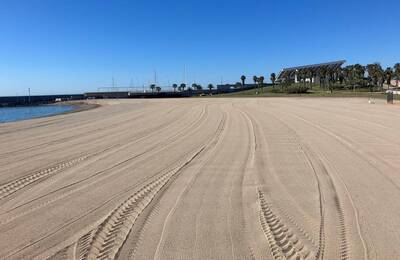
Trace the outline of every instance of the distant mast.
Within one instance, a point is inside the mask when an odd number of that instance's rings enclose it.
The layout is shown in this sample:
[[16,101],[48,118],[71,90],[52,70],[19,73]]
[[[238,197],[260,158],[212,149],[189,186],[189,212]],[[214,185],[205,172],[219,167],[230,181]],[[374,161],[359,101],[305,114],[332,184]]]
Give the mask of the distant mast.
[[186,64],[184,64],[183,78],[183,82],[186,86],[187,84],[186,79],[187,81],[186,72]]

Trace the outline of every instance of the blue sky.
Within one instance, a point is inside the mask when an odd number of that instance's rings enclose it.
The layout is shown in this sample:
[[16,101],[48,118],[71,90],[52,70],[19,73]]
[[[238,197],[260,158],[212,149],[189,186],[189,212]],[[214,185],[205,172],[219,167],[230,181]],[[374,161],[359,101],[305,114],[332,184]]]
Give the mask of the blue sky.
[[33,94],[78,93],[95,90],[99,87],[111,86],[113,76],[117,86],[129,86],[131,81],[137,86],[147,85],[154,80],[154,69],[160,86],[183,82],[183,69],[186,64],[188,83],[197,82],[203,84],[225,82],[237,82],[243,73],[250,78],[254,75],[264,75],[267,79],[272,71],[278,73],[282,67],[345,59],[350,63],[370,63],[379,61],[385,67],[400,61],[400,23],[399,19],[400,1],[343,0],[280,0],[238,1],[232,0],[166,1],[88,1],[58,0],[0,1],[0,96],[13,95],[25,95],[30,87]]

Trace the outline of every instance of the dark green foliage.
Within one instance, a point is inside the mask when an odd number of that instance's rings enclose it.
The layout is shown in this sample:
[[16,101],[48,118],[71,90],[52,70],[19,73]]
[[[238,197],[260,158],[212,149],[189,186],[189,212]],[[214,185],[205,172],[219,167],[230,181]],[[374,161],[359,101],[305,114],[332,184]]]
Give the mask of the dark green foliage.
[[309,89],[309,86],[308,86],[297,84],[289,86],[286,89],[286,93],[291,94],[298,94],[307,93]]

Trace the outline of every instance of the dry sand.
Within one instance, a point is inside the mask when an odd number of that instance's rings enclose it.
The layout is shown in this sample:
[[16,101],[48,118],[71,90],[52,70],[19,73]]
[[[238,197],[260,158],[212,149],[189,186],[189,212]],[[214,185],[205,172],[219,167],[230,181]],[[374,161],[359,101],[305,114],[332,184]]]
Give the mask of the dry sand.
[[120,100],[98,101],[102,106],[96,109],[81,112],[0,125],[0,258],[23,259],[115,259],[295,259],[400,259],[400,107],[387,105],[382,101],[370,105],[366,99],[271,98],[221,99]]

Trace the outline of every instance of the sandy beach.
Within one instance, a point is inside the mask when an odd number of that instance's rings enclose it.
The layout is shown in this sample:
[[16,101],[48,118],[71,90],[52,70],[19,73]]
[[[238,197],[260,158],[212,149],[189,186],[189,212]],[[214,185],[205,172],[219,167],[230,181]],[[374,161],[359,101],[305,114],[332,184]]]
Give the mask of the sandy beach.
[[400,106],[387,104],[382,99],[371,105],[366,98],[193,98],[189,99],[93,100],[87,102],[100,107],[85,111],[0,125],[0,259],[319,259],[397,259],[400,254],[400,139]]

